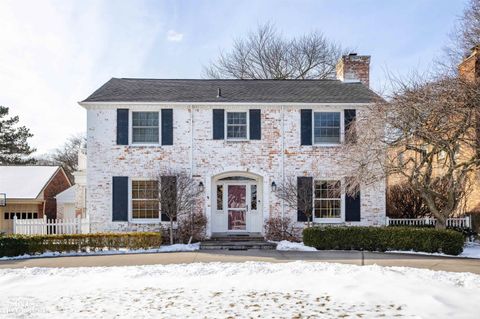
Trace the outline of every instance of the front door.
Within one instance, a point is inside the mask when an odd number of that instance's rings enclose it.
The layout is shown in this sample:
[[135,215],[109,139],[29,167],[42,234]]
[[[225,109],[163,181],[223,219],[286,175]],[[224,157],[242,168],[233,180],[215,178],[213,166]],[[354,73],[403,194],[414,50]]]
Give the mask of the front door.
[[247,195],[247,185],[243,184],[228,184],[227,187],[227,199],[228,221],[227,223],[228,227],[228,231],[247,231],[247,212],[248,208],[247,204],[248,202]]

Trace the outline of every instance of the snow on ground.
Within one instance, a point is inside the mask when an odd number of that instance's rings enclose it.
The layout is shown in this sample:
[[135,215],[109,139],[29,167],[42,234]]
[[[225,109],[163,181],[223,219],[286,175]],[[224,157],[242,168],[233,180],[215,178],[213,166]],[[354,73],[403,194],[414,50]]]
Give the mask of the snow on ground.
[[277,245],[276,250],[283,251],[317,251],[317,249],[313,247],[307,246],[305,246],[302,241],[302,243],[291,242],[286,240],[283,240],[277,243]]
[[459,255],[457,256],[440,253],[414,252],[416,251],[397,251],[395,250],[391,251],[387,251],[387,253],[413,254],[426,255],[436,256],[451,257],[458,257],[469,258],[480,259],[480,244],[478,243],[467,243],[464,248],[463,252]]
[[403,316],[409,318],[478,318],[478,305],[480,301],[480,276],[469,273],[452,273],[400,267],[361,266],[321,263],[297,262],[289,263],[207,263],[122,267],[70,268],[32,268],[0,270],[0,318],[128,318],[205,318],[249,318],[329,318],[333,317],[366,318]]
[[[395,250],[391,251],[386,252],[388,253],[393,253],[414,254],[429,255],[436,256],[453,257],[476,258],[480,259],[480,243],[467,243],[464,248],[463,252],[459,256],[454,256],[441,253],[413,252],[415,251],[397,251]],[[302,243],[291,242],[284,240],[277,243],[277,250],[284,251],[319,251],[313,247],[306,246]]]
[[8,260],[23,259],[34,258],[51,257],[74,256],[83,256],[106,255],[129,254],[158,253],[173,252],[186,252],[199,250],[200,245],[198,242],[193,244],[184,244],[164,245],[159,248],[149,249],[128,250],[130,249],[109,250],[107,249],[99,251],[73,252],[48,252],[41,254],[35,255],[31,255],[25,254],[20,256],[12,257],[1,257],[0,260]]

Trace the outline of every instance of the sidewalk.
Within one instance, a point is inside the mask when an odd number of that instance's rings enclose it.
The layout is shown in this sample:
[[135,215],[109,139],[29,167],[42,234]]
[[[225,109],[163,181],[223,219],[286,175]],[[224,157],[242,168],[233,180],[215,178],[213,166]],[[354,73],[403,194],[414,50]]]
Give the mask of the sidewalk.
[[[357,251],[330,251],[308,252],[265,250],[231,251],[220,250],[215,251],[178,252],[170,253],[135,254],[96,256],[85,256],[38,258],[0,261],[0,268],[51,267],[88,267],[121,266],[192,263],[197,262],[243,262],[247,261],[268,262],[288,262],[298,260],[302,260],[314,262],[333,262],[358,265],[362,265],[362,253]],[[480,260],[460,258],[430,256],[386,253],[378,253],[364,252],[364,265],[370,265],[375,264],[383,266],[399,266],[423,268],[456,272],[469,272],[480,274]]]

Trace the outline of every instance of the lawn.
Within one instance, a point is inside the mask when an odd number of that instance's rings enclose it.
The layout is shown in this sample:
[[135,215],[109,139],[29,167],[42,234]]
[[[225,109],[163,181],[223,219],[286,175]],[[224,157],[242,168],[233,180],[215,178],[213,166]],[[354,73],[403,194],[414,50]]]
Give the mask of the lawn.
[[480,301],[480,276],[468,273],[452,273],[400,267],[360,266],[320,263],[295,262],[278,264],[248,262],[244,263],[202,263],[183,265],[80,268],[33,268],[0,270],[0,318],[93,318],[153,318],[168,317],[189,318],[235,318],[239,317],[266,318],[342,317],[363,318],[399,316],[421,318],[477,318]]

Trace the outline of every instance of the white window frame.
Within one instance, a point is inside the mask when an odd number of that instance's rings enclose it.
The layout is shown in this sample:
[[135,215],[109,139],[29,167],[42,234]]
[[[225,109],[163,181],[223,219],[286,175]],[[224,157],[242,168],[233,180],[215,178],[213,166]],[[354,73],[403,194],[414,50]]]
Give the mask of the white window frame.
[[[344,110],[332,109],[313,109],[312,112],[312,145],[322,147],[338,146],[344,142]],[[335,143],[315,143],[315,113],[339,113],[340,115],[340,131],[339,142]]]
[[[224,136],[226,141],[248,141],[250,138],[250,127],[249,110],[241,109],[237,110],[235,110],[225,111],[225,117],[224,122],[225,120],[224,131]],[[244,138],[229,138],[227,133],[228,129],[228,113],[246,113],[246,137]]]
[[[328,224],[337,223],[343,223],[345,220],[345,192],[343,191],[344,179],[330,178],[317,178],[313,180],[313,188],[312,192],[313,196],[312,211],[312,221],[315,223],[324,223]],[[324,181],[340,181],[340,217],[336,218],[315,218],[315,201],[316,200],[315,193],[315,186],[316,182],[321,182]],[[324,199],[327,200],[329,199]]]
[[[158,218],[147,219],[143,218],[143,219],[133,217],[133,199],[132,192],[133,188],[132,186],[134,181],[150,181],[155,179],[150,178],[146,178],[140,177],[138,178],[131,178],[129,179],[128,188],[128,195],[129,203],[128,201],[129,213],[129,222],[140,224],[147,224],[160,223],[161,221],[161,205],[159,200],[159,211]],[[160,181],[158,181],[158,184],[160,188]]]
[[[157,146],[161,145],[161,130],[162,126],[161,117],[161,110],[143,109],[133,109],[135,110],[130,109],[129,112],[129,145],[134,146]],[[159,120],[158,127],[159,130],[158,135],[158,141],[157,143],[151,142],[153,143],[143,143],[133,142],[133,113],[141,113],[143,112],[149,112],[158,113],[158,122]]]

